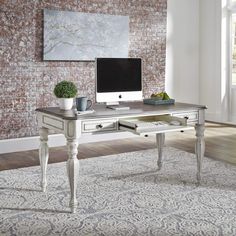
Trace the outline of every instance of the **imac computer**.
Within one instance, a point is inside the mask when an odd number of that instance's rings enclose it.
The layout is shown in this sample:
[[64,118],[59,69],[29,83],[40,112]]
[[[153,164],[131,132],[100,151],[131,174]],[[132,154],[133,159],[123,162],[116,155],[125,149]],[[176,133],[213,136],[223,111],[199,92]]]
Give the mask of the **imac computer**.
[[142,100],[142,62],[140,58],[96,58],[96,101],[106,103],[107,107],[113,109],[122,110],[129,109],[129,107],[120,105],[119,104],[120,101],[133,101]]

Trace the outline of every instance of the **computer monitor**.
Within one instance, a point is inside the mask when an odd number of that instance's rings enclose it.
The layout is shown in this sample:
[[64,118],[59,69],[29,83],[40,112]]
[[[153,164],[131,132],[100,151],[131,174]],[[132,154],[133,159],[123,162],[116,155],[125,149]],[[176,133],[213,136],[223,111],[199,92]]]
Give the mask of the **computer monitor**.
[[96,102],[104,102],[108,105],[119,105],[119,101],[131,101],[142,100],[142,62],[140,58],[96,58]]

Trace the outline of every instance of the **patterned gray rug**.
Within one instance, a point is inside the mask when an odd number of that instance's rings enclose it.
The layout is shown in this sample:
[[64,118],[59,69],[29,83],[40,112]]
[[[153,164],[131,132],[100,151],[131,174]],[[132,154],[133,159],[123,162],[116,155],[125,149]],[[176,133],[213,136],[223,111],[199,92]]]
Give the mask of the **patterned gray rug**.
[[203,181],[201,186],[197,187],[195,178],[196,168],[195,155],[172,148],[166,147],[164,151],[164,163],[163,168],[160,172],[156,171],[156,149],[95,158],[80,161],[79,190],[78,196],[79,202],[78,212],[74,214],[69,213],[68,203],[69,199],[69,187],[66,172],[65,163],[49,164],[48,169],[48,188],[47,193],[40,192],[40,167],[33,167],[0,172],[0,235],[81,235],[121,236],[152,235],[162,236],[171,235],[236,235],[236,167],[216,161],[205,158],[203,168]]

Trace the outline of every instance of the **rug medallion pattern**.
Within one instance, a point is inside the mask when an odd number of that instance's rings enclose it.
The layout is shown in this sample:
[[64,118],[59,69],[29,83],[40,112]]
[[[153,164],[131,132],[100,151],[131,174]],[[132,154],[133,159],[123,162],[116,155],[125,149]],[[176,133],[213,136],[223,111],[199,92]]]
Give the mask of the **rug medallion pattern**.
[[48,169],[48,186],[46,194],[40,191],[40,166],[0,172],[0,235],[78,235],[125,236],[148,235],[152,236],[181,235],[227,235],[225,236],[236,235],[236,167],[220,162],[204,158],[203,165],[203,180],[201,186],[196,186],[196,160],[195,155],[165,146],[163,167],[161,171],[157,171],[156,161],[157,149],[141,151],[88,159],[80,161],[80,171],[78,179],[78,210],[76,214],[69,213],[69,187],[65,163],[49,164]]

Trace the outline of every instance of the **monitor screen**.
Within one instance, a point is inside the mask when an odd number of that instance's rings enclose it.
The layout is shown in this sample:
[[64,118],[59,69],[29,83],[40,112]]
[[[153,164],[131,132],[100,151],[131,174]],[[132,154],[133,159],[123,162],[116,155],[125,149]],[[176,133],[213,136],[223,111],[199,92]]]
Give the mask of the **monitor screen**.
[[115,92],[123,92],[142,91],[142,67],[140,58],[97,58],[96,63],[97,90],[98,93]]

